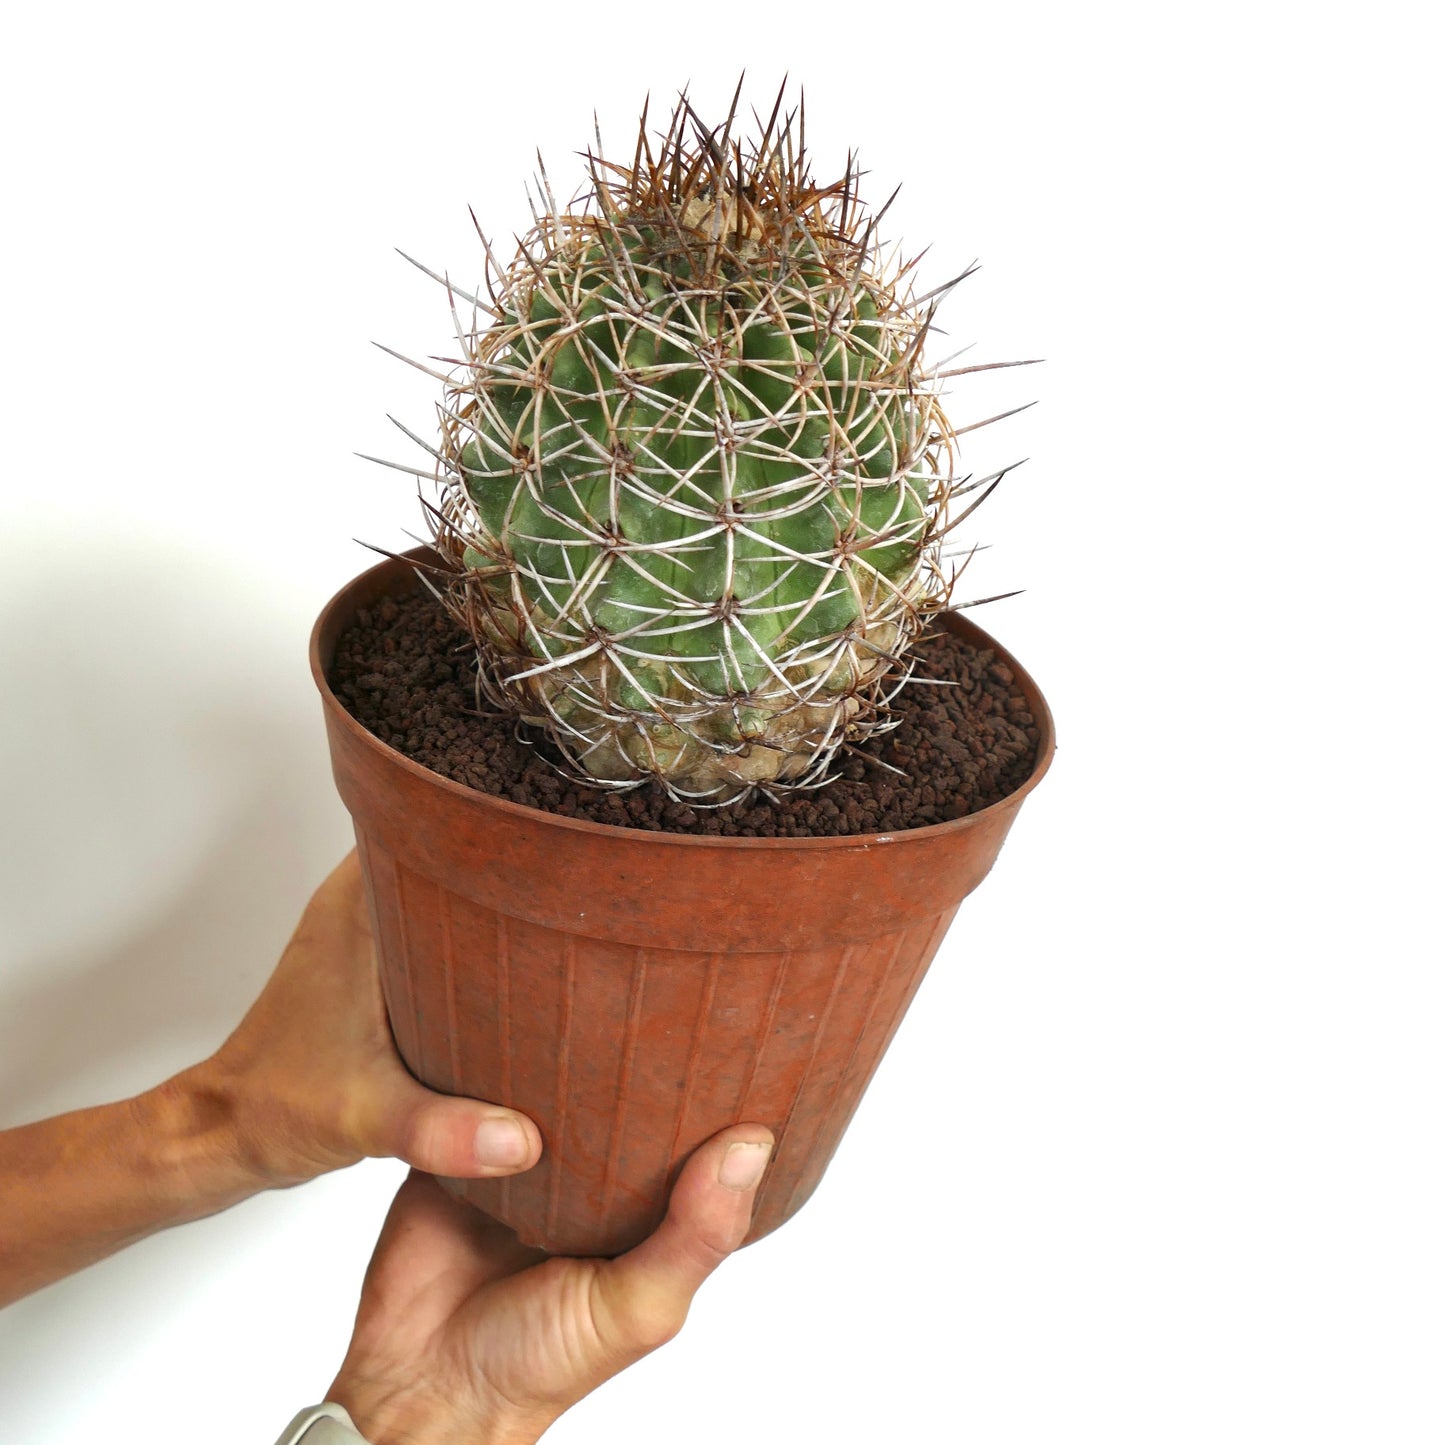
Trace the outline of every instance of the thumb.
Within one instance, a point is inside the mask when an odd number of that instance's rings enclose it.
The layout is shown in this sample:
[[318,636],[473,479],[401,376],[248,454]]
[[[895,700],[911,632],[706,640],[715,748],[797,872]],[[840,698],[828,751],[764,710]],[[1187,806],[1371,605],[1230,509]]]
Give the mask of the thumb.
[[683,1325],[694,1294],[716,1267],[743,1242],[749,1228],[753,1203],[774,1144],[772,1133],[760,1125],[740,1125],[724,1131],[700,1147],[687,1161],[674,1187],[664,1221],[652,1235],[630,1251],[601,1266],[594,1295],[594,1316],[599,1335],[613,1351],[636,1358],[672,1338]]
[[382,1108],[373,1155],[395,1157],[428,1174],[458,1178],[485,1178],[511,1175],[533,1167],[542,1155],[542,1140],[538,1128],[528,1116],[499,1105],[435,1093],[408,1077],[390,1090]]

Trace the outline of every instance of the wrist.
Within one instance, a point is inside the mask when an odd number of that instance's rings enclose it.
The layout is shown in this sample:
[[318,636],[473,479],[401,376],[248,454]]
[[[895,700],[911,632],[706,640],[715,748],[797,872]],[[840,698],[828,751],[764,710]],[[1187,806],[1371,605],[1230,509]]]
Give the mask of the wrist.
[[302,1410],[291,1422],[275,1445],[375,1445],[364,1440],[343,1407],[335,1402],[327,1401],[319,1405]]
[[154,1194],[172,1203],[179,1216],[196,1219],[232,1205],[270,1185],[261,1166],[246,1145],[236,1093],[208,1061],[182,1072],[127,1102],[130,1115],[149,1147],[144,1151]]
[[355,1161],[360,1155],[345,1155],[318,1142],[316,1123],[277,1069],[264,1067],[253,1057],[233,1057],[230,1045],[171,1080],[218,1126],[213,1142],[221,1150],[247,1195],[270,1189],[289,1188]]
[[528,1422],[512,1418],[502,1409],[463,1408],[450,1395],[445,1398],[413,1383],[396,1388],[363,1377],[343,1368],[326,1396],[343,1407],[370,1445],[535,1445],[552,1421]]

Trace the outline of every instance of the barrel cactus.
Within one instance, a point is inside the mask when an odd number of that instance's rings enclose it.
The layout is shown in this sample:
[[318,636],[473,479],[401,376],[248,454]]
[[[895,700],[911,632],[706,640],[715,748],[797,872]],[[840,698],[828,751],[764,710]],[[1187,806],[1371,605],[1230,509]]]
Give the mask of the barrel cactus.
[[942,372],[925,369],[921,353],[939,295],[913,296],[909,266],[889,263],[856,191],[856,166],[831,185],[812,181],[798,115],[782,114],[781,100],[749,141],[736,135],[737,109],[713,130],[682,99],[660,135],[643,121],[629,165],[589,152],[584,193],[560,207],[542,170],[534,226],[506,266],[487,248],[487,284],[476,297],[449,286],[461,355],[445,382],[431,515],[439,595],[476,642],[484,698],[547,734],[563,766],[605,787],[656,781],[689,802],[727,804],[753,792],[822,782],[840,751],[890,724],[889,702],[908,675],[908,646],[949,596],[941,550],[956,496],[997,481],[956,478],[955,437],[939,401]]

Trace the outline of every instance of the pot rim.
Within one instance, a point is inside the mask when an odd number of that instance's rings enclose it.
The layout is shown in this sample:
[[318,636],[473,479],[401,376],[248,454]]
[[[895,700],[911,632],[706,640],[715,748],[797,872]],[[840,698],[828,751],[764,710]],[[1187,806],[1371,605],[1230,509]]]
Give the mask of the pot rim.
[[671,845],[715,848],[722,846],[761,851],[792,849],[807,851],[878,846],[931,838],[977,826],[1005,808],[1016,809],[1050,768],[1056,745],[1053,719],[1047,701],[1029,673],[1005,647],[954,609],[941,614],[955,617],[980,635],[1014,673],[1029,694],[1039,737],[1035,763],[1028,777],[1018,788],[986,807],[959,818],[893,832],[859,833],[819,837],[740,837],[666,832],[593,822],[527,806],[451,780],[418,763],[375,736],[352,716],[330,687],[320,656],[321,635],[328,622],[358,582],[383,570],[420,560],[433,549],[423,546],[390,557],[348,580],[325,604],[312,627],[308,649],[310,670],[325,707],[337,723],[370,750],[384,755],[388,762],[472,805],[499,809],[508,814],[580,832],[631,842],[648,841]]

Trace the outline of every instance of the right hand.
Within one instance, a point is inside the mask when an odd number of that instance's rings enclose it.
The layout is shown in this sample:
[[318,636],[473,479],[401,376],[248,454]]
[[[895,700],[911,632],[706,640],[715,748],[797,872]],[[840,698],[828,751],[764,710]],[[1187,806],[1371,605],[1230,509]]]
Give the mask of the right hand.
[[368,1157],[396,1156],[414,1167],[446,1177],[489,1178],[515,1174],[536,1164],[542,1153],[541,1133],[528,1117],[498,1105],[431,1092],[411,1076],[397,1053],[384,1004],[359,860],[353,851],[315,892],[264,991],[219,1051],[166,1086],[186,1096],[194,1096],[227,1122],[227,1150],[247,1171],[240,1194],[300,1183]]
[[445,1193],[432,1177],[413,1172],[400,1189],[383,1229],[365,1280],[352,1345],[327,1398],[344,1406],[374,1445],[531,1445],[572,1403],[679,1332],[696,1289],[747,1234],[755,1195],[771,1151],[772,1135],[760,1125],[729,1128],[699,1148],[682,1169],[661,1227],[638,1247],[613,1260],[552,1257],[519,1244],[509,1230]]

